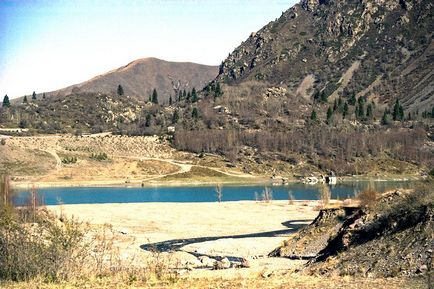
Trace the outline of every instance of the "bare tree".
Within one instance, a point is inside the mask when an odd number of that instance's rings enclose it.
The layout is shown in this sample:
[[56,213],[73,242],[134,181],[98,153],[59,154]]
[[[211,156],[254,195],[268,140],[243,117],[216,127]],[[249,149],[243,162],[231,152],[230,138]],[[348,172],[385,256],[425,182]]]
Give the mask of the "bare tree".
[[272,192],[272,190],[267,187],[265,187],[262,193],[262,199],[263,201],[268,203],[269,202],[273,199]]
[[288,203],[289,205],[293,205],[294,203],[294,196],[292,191],[290,190],[288,190]]
[[220,203],[222,200],[222,195],[223,197],[222,190],[222,186],[221,184],[217,184],[215,188],[217,199],[218,202]]

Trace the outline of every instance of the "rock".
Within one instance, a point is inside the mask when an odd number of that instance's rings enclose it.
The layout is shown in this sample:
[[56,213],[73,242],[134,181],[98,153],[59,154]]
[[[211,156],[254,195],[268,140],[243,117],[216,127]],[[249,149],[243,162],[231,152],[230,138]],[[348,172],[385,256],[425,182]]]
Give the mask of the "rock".
[[222,261],[217,261],[214,266],[214,269],[218,270],[225,269],[229,269],[231,267],[231,263],[226,257],[221,260]]
[[251,263],[249,259],[245,258],[244,257],[241,263],[241,267],[244,268],[249,268],[251,267]]
[[201,256],[197,259],[199,259],[202,265],[202,266],[207,267],[211,267],[211,268],[215,266],[216,260],[211,258],[207,256]]
[[274,273],[274,272],[267,268],[261,273],[261,275],[263,278],[267,278],[271,277]]

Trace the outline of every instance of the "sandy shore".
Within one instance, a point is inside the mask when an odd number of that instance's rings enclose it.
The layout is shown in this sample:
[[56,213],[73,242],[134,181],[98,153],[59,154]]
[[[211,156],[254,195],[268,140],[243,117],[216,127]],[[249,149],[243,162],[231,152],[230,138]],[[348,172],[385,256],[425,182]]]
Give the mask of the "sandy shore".
[[[182,252],[172,253],[172,258],[191,259],[190,255],[184,252],[190,252],[198,255],[244,257],[264,256],[282,243],[288,236],[302,225],[308,223],[315,218],[318,212],[314,210],[316,202],[296,202],[290,206],[287,201],[273,201],[269,203],[242,201],[238,202],[208,203],[150,203],[74,205],[48,206],[48,208],[57,214],[64,214],[89,223],[93,226],[111,225],[116,238],[116,245],[125,258],[141,256],[150,253],[140,248],[144,245],[157,245],[163,242],[173,245]],[[288,260],[271,260],[264,258],[257,262],[257,270],[276,266],[280,268],[289,266]]]

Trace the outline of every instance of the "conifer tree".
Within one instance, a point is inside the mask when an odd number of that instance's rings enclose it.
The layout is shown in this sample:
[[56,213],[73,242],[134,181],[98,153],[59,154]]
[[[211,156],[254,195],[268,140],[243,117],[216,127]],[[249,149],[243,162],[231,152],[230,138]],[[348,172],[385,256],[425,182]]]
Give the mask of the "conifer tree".
[[334,100],[333,111],[336,111],[338,108],[338,104],[337,99]]
[[172,98],[171,94],[169,97],[169,105],[171,106],[173,101]]
[[326,122],[327,124],[331,124],[332,122],[333,110],[331,106],[329,106],[327,111],[327,115]]
[[172,124],[176,124],[179,120],[179,115],[178,110],[175,110],[173,115],[172,118]]
[[146,116],[145,123],[145,127],[150,127],[151,123],[151,114],[148,113]]
[[356,104],[356,100],[355,93],[351,93],[350,97],[348,101],[349,104],[353,106]]
[[191,95],[192,97],[192,102],[194,103],[198,101],[198,97],[197,92],[195,88],[196,87],[193,87]]
[[214,94],[215,92],[215,97],[219,97],[223,95],[220,84],[218,81],[215,87]]
[[369,104],[368,104],[366,112],[366,118],[368,119],[372,119],[373,115],[373,107],[371,103]]
[[158,95],[156,89],[154,89],[152,95],[152,103],[157,104],[158,104]]
[[10,101],[8,96],[7,93],[4,97],[2,104],[2,107],[10,107],[11,103],[10,105]]
[[178,95],[178,101],[180,102],[182,99],[182,92],[183,91],[179,90]]
[[45,99],[46,99],[46,97],[45,93],[43,93],[42,98]]
[[315,110],[312,110],[310,118],[312,121],[317,121],[317,114]]
[[32,100],[36,100],[37,99],[35,91],[33,91],[32,96]]
[[345,119],[348,114],[349,107],[348,106],[348,102],[345,102],[342,113],[342,118]]
[[382,126],[383,125],[387,125],[388,124],[387,111],[384,111],[381,121]]
[[28,101],[27,100],[27,96],[25,95],[23,99],[23,103],[27,103]]
[[404,111],[402,106],[400,105],[399,100],[400,99],[396,99],[396,101],[393,108],[392,117],[394,121],[398,121],[398,120],[402,121],[404,117]]
[[124,91],[122,86],[119,84],[117,88],[117,93],[119,96],[123,96],[124,95]]
[[197,109],[195,106],[192,111],[192,118],[196,120],[199,118],[199,114]]
[[191,98],[191,93],[190,90],[187,94],[186,99],[187,102],[190,102]]

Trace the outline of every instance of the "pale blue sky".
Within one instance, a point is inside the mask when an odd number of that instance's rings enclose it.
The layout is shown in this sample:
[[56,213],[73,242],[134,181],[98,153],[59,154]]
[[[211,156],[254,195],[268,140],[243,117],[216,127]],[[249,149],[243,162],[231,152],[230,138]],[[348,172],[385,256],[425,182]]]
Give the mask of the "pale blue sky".
[[282,12],[298,2],[294,0],[214,0],[161,0],[88,1],[78,0],[21,0],[0,0],[0,96],[7,94],[11,97],[17,97],[26,94],[31,94],[34,90],[38,93],[57,89],[80,82],[128,63],[138,58],[155,57],[172,61],[188,61],[213,65],[217,65],[253,31],[257,31],[270,21],[280,16]]

